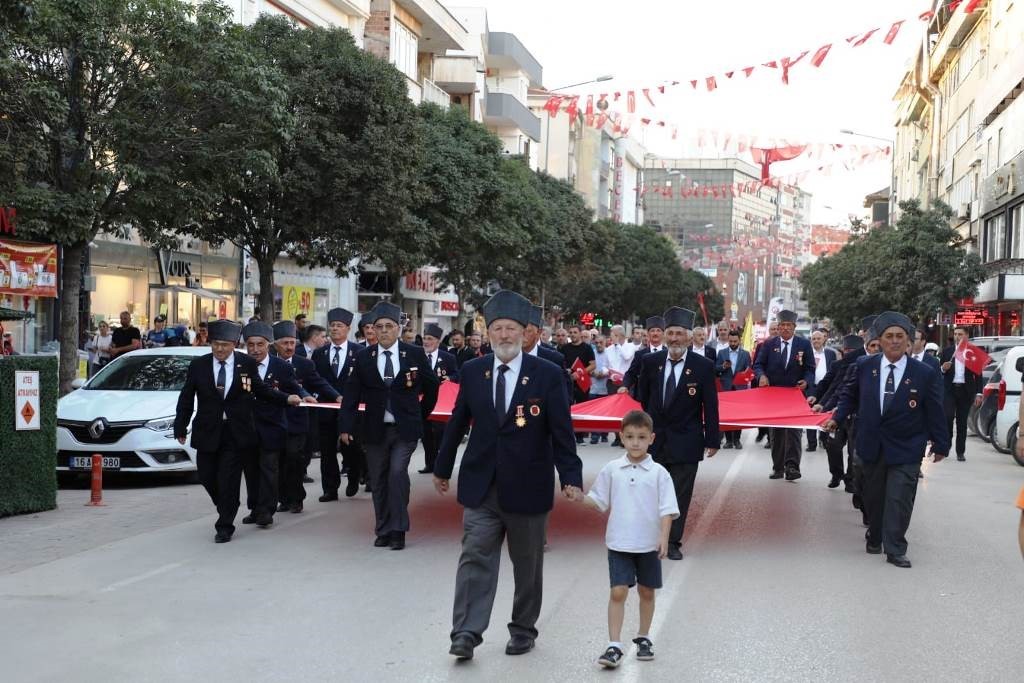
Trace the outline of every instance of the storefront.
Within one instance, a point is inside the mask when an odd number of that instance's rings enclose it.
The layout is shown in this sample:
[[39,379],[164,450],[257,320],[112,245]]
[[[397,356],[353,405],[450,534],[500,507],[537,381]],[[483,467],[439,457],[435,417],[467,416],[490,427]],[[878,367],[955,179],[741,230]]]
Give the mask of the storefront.
[[406,275],[398,285],[403,298],[403,310],[409,315],[412,328],[416,334],[420,334],[427,323],[437,323],[446,333],[451,331],[456,325],[461,312],[460,302],[452,287],[440,288],[436,276],[437,268],[425,267]]
[[[305,314],[311,322],[326,326],[327,310],[336,307],[342,307],[351,310],[356,310],[356,278],[340,276],[331,268],[302,266],[288,256],[276,259],[274,270],[274,320],[292,320],[300,313]],[[245,310],[255,310],[259,295],[259,279],[258,268],[253,260],[249,259],[250,276],[247,281]]]
[[0,335],[0,349],[6,348],[20,354],[54,350],[56,298],[58,294],[58,247],[54,244],[36,243],[4,239],[0,239],[0,308],[6,311],[6,321],[0,323],[4,330]]

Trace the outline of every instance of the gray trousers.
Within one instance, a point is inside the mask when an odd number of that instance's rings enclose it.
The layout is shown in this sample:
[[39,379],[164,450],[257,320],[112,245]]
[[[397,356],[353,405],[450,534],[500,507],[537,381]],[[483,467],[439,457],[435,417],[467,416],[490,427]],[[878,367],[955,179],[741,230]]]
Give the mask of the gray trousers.
[[887,465],[882,459],[874,463],[863,463],[863,501],[869,526],[867,540],[873,545],[881,544],[887,555],[905,555],[908,547],[906,536],[915,502],[920,464]]
[[405,441],[401,439],[396,427],[389,426],[385,430],[385,436],[382,442],[375,444],[363,444],[366,455],[376,521],[375,530],[377,536],[386,536],[393,532],[407,532],[410,526],[408,512],[410,493],[410,480],[408,472],[411,458],[418,441]]
[[799,472],[802,452],[802,429],[770,428],[771,450],[774,471],[781,472],[788,466],[792,466]]
[[464,509],[462,550],[457,571],[453,615],[452,639],[459,634],[469,634],[478,646],[488,625],[497,588],[502,544],[507,536],[509,556],[513,566],[514,588],[512,619],[508,626],[510,634],[536,638],[538,634],[535,625],[541,610],[542,598],[544,546],[548,513],[534,514],[515,514],[502,511],[498,503],[496,489],[493,485],[480,507]]

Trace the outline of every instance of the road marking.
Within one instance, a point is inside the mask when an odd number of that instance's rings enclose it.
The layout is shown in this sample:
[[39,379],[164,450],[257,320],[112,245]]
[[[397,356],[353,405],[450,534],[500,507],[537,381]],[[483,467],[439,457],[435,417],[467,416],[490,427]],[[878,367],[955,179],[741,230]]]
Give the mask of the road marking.
[[118,581],[102,588],[100,592],[112,592],[126,586],[134,584],[173,570],[183,565],[182,561],[165,565],[144,573]]
[[[679,568],[668,575],[671,580],[664,582],[664,588],[657,592],[655,615],[650,630],[649,636],[657,649],[657,635],[681,591],[694,560],[690,554],[695,549],[699,549],[707,535],[713,521],[718,515],[733,483],[748,457],[748,451],[744,449],[733,462],[722,479],[707,506],[701,514],[700,520],[685,545],[688,554]],[[631,666],[624,671],[624,681],[631,682],[639,680],[642,667]],[[636,645],[631,645],[623,658],[635,658]]]

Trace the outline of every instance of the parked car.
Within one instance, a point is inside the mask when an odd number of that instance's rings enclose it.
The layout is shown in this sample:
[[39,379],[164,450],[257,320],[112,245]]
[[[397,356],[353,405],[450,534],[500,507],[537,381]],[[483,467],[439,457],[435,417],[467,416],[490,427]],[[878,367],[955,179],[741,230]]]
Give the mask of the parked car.
[[1001,368],[997,367],[989,378],[988,382],[984,385],[982,394],[983,398],[981,406],[976,408],[972,405],[968,423],[971,430],[985,441],[991,442],[991,433],[995,425],[996,418],[1001,402],[1005,402],[1005,383],[1002,379]]
[[77,389],[59,400],[57,410],[57,470],[61,472],[88,471],[91,467],[91,455],[102,455],[103,469],[127,472],[195,472],[196,452],[188,445],[180,445],[173,437],[173,424],[179,392],[185,382],[189,365],[194,357],[209,353],[209,348],[170,347],[130,352],[113,360],[87,381],[75,380]]
[[1009,351],[1000,370],[1001,379],[999,392],[1005,397],[999,407],[995,424],[991,432],[992,445],[1002,453],[1011,453],[1018,464],[1024,467],[1024,459],[1016,455],[1016,443],[1019,426],[1019,413],[1022,385],[1022,373],[1024,373],[1024,346]]
[[[988,383],[996,369],[1002,362],[1009,350],[1024,345],[1024,337],[979,337],[970,341],[990,355],[990,361],[982,371],[982,382],[984,386]],[[978,416],[978,411],[985,407],[983,402],[982,408],[975,408],[972,403],[968,418],[968,425],[969,431],[979,436],[984,440],[989,441],[989,431],[985,425],[979,425]]]

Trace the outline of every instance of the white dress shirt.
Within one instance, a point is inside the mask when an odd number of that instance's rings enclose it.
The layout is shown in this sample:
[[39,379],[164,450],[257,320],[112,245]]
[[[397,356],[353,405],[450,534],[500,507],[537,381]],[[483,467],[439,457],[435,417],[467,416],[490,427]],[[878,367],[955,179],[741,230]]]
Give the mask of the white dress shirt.
[[901,381],[908,363],[905,355],[901,356],[899,360],[894,363],[890,361],[883,355],[881,359],[879,378],[879,392],[880,410],[884,407],[885,386],[890,370],[890,364],[896,366],[893,371],[894,377],[894,390],[898,390]]
[[671,477],[666,469],[649,456],[639,463],[634,463],[625,455],[606,464],[599,473],[587,495],[603,513],[610,510],[606,530],[606,544],[609,549],[621,552],[642,553],[657,550],[660,539],[661,517],[668,516],[674,519],[679,516],[679,510]]
[[306,352],[306,357],[311,359],[313,354],[316,349],[313,348],[305,344],[303,344],[303,346]]
[[[391,355],[392,368],[394,373],[393,381],[398,381],[398,376],[400,369],[398,340],[388,349],[378,344],[377,368],[381,378],[386,384],[385,373],[385,366],[387,358],[384,352],[389,351]],[[396,423],[395,418],[391,412],[385,410],[384,415],[384,422],[387,424]]]
[[675,385],[677,389],[680,385],[687,354],[685,350],[679,361],[673,368],[672,360],[670,356],[666,358],[663,376],[663,382],[662,391],[663,395],[667,386],[669,378],[669,373],[674,371],[675,377]]
[[[235,362],[233,353],[224,363],[225,375],[225,379],[223,395],[227,396],[233,381],[233,373]],[[216,387],[220,368],[220,362],[216,357],[212,357],[214,386]]]
[[729,348],[729,344],[728,340],[724,341],[725,342],[719,341],[716,344],[716,351],[719,352],[725,349]]
[[530,355],[537,357],[538,355],[538,349],[540,345],[540,341],[533,346],[533,348],[526,352],[529,356]]
[[523,355],[521,351],[515,358],[507,363],[503,363],[495,354],[492,375],[492,401],[497,405],[496,399],[497,379],[499,372],[498,368],[502,365],[507,365],[509,369],[504,373],[505,389],[505,401],[504,405],[507,410],[512,408],[512,401],[513,395],[520,372],[522,363]]
[[954,373],[953,384],[965,384],[965,364],[954,354],[953,360],[954,366]]
[[827,363],[824,347],[821,351],[813,351],[815,360],[815,383],[820,383],[826,374],[827,370]]
[[[328,351],[328,363],[333,364],[336,352],[338,355],[338,369],[336,377],[340,376],[341,371],[347,359],[348,347],[348,342],[347,340],[339,345],[331,342]],[[397,372],[397,365],[395,365],[396,370]]]
[[427,354],[430,371],[434,371],[436,368],[439,356],[438,354],[438,350],[435,350],[434,352]]
[[626,372],[629,368],[633,356],[632,352],[627,355],[626,345],[614,344],[610,344],[605,350],[608,366],[611,370],[622,373]]
[[270,357],[269,354],[258,365],[258,369],[259,375],[261,380],[265,380],[267,373],[269,369],[269,361]]

